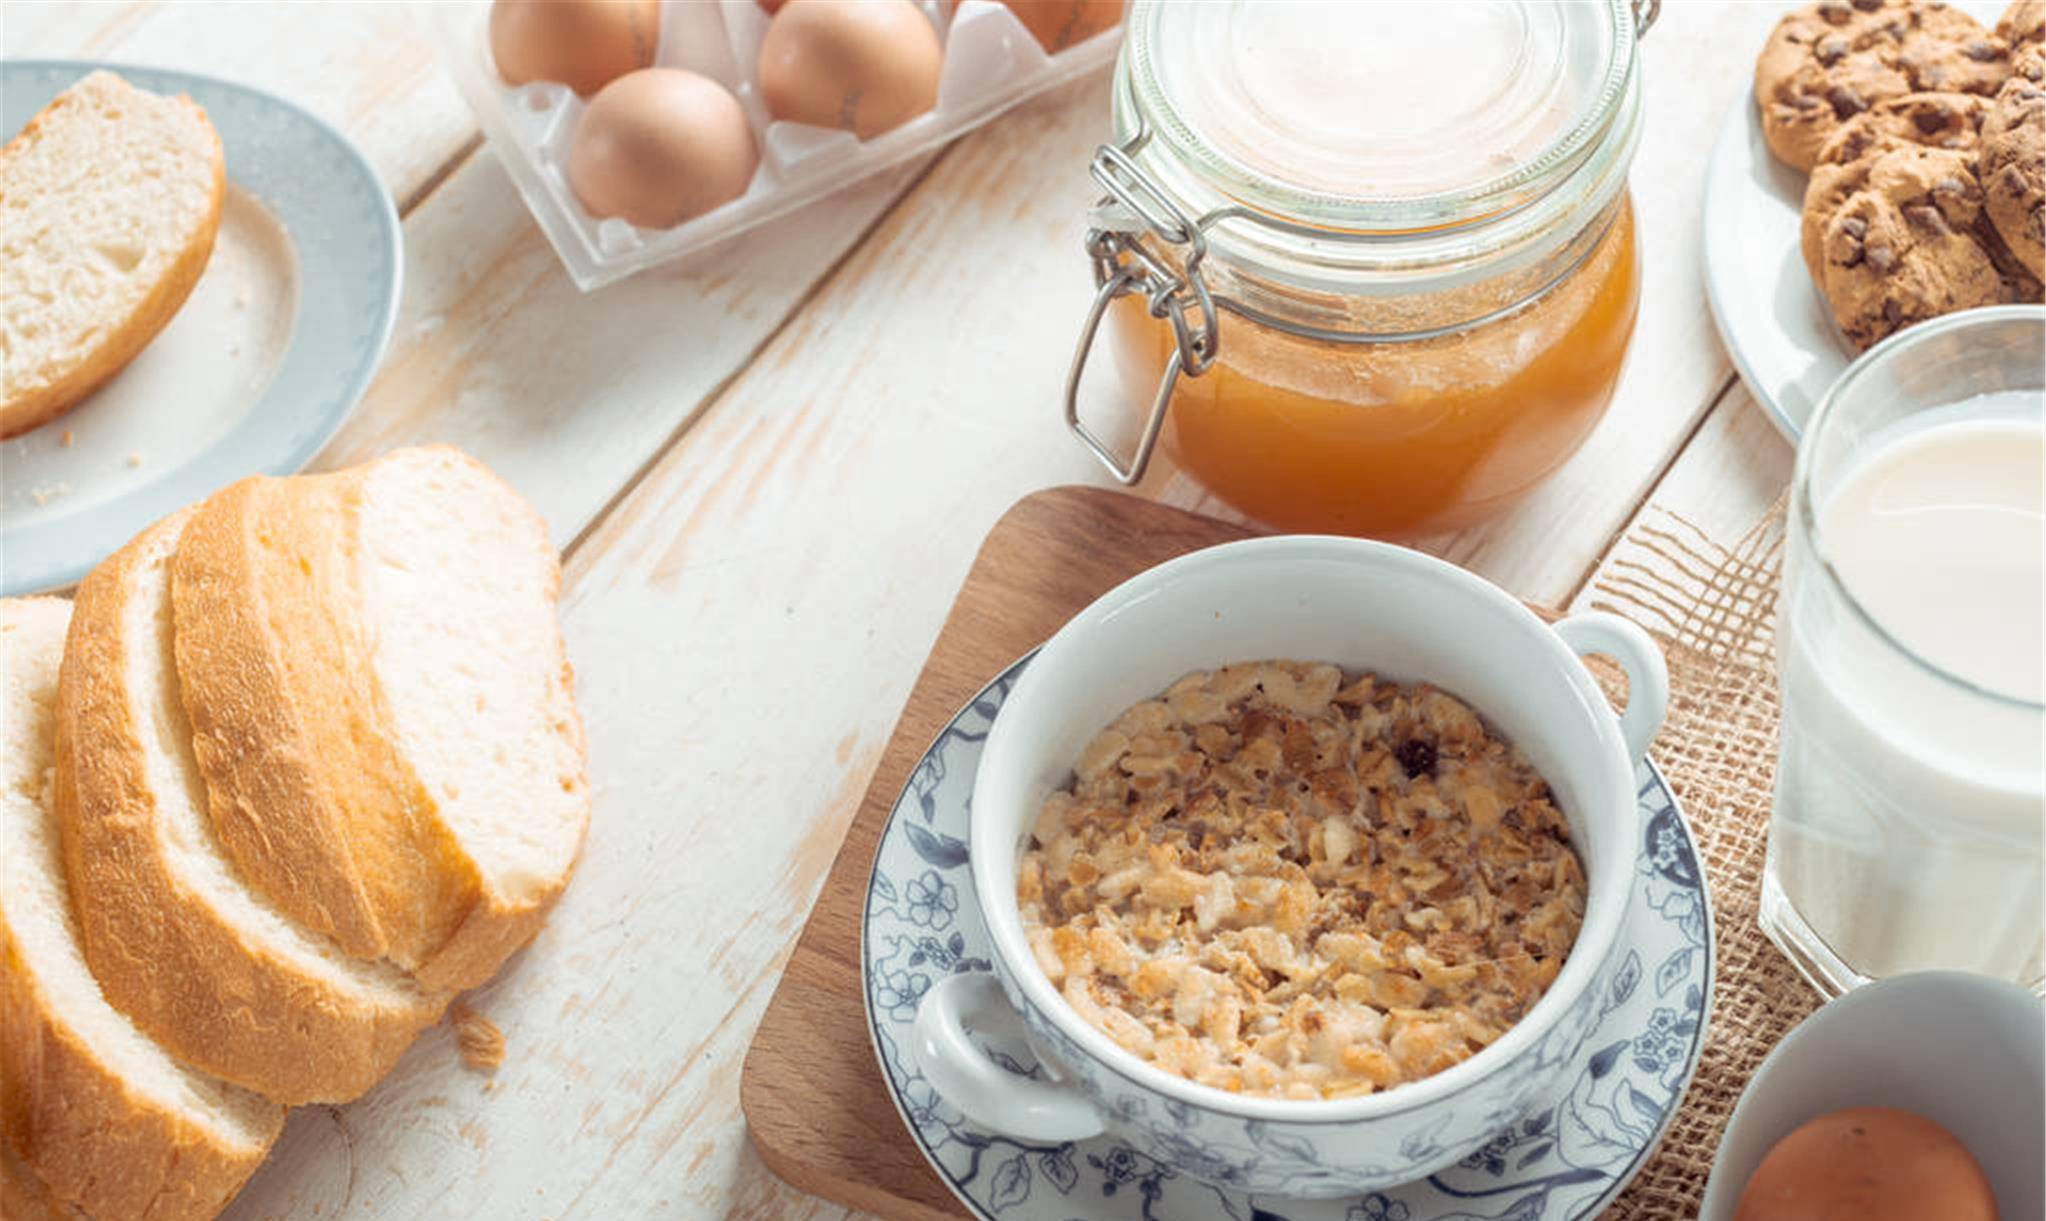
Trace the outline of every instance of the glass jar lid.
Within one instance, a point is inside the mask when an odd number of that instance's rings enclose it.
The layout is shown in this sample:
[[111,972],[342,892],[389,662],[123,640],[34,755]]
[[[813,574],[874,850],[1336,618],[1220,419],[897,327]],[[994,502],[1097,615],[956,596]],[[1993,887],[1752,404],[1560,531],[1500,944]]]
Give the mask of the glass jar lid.
[[1126,76],[1135,107],[1177,158],[1226,200],[1297,223],[1347,231],[1406,232],[1494,216],[1544,194],[1597,150],[1620,105],[1634,67],[1636,20],[1627,0],[1563,3],[1534,0],[1380,0],[1367,4],[1334,0],[1135,0],[1127,22]]

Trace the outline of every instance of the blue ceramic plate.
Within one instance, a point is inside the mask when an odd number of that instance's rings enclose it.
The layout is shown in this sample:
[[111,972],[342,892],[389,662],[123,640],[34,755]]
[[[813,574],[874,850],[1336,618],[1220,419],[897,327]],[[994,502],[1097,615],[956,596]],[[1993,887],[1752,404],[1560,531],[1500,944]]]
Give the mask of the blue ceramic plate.
[[178,315],[129,367],[76,409],[39,429],[0,444],[0,593],[12,595],[73,584],[99,560],[151,522],[243,476],[300,470],[337,430],[364,392],[391,334],[401,278],[400,230],[389,194],[357,150],[327,124],[292,103],[246,86],[178,71],[80,61],[0,62],[0,112],[10,136],[61,90],[92,69],[110,67],[141,89],[189,96],[205,109],[223,141],[228,185],[221,227],[207,271]]
[[[877,853],[863,919],[862,953],[868,1021],[882,1071],[898,1109],[932,1167],[976,1217],[1015,1221],[1148,1221],[1229,1218],[1238,1221],[1556,1221],[1594,1216],[1631,1180],[1666,1128],[1698,1062],[1708,1014],[1713,970],[1709,905],[1693,843],[1662,776],[1649,765],[1639,775],[1643,849],[1622,935],[1622,963],[1568,1087],[1465,1161],[1418,1183],[1353,1199],[1310,1202],[1233,1193],[1184,1176],[1110,1137],[1058,1145],[1018,1141],[977,1128],[935,1094],[909,1056],[911,1022],[931,981],[949,973],[989,970],[990,938],[978,913],[966,846],[972,783],[986,733],[1028,658],[996,679],[960,713],[925,755],[893,811]],[[1041,1072],[1026,1045],[989,1041],[985,1046],[1021,1076]]]

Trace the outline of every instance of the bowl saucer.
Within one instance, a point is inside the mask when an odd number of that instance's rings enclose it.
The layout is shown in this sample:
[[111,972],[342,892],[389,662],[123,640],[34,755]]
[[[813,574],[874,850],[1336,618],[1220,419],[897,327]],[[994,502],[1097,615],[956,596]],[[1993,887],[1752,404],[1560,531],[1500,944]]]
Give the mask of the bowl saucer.
[[[897,801],[878,847],[862,916],[861,956],[868,1026],[888,1091],[925,1159],[974,1217],[1007,1221],[1091,1221],[1215,1217],[1246,1221],[1571,1221],[1595,1215],[1632,1180],[1667,1127],[1697,1065],[1708,1019],[1713,971],[1710,907],[1695,846],[1666,782],[1651,763],[1636,773],[1644,841],[1617,951],[1620,964],[1567,1086],[1464,1161],[1407,1186],[1348,1199],[1304,1201],[1235,1192],[1201,1182],[1141,1154],[1113,1136],[1055,1144],[1020,1141],[977,1128],[938,1096],[909,1055],[910,1030],[919,1002],[934,980],[952,973],[990,970],[991,940],[980,916],[968,863],[967,830],[975,771],[987,733],[1028,657],[997,677],[960,711],[924,755]],[[989,1037],[984,1044],[1010,1071],[1029,1078],[1045,1073],[1025,1043]],[[1266,1149],[1258,1157],[1284,1156],[1284,1149]]]

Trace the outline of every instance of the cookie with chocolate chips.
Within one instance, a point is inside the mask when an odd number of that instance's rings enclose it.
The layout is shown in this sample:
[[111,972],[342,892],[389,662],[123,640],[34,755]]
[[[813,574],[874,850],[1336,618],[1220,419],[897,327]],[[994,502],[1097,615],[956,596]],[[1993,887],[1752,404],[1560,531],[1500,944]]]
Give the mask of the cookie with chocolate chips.
[[1969,152],[1901,144],[1853,162],[1832,183],[1829,199],[1807,201],[1824,209],[1818,232],[1814,277],[1843,333],[1863,350],[1907,325],[1960,309],[2025,300],[2038,287],[2015,266],[2004,265],[1983,209],[1983,193]]
[[2013,255],[2035,277],[2046,278],[2046,41],[2025,46],[2017,54],[2013,73],[1992,102],[1983,128],[1979,170],[1985,194],[1985,208],[1997,231]]
[[1765,138],[1775,156],[1802,171],[1812,168],[1822,148],[1841,126],[1885,101],[1913,93],[1993,94],[2009,73],[2009,45],[1963,13],[1942,4],[1910,0],[1824,0],[1786,15],[1771,33],[1756,63],[1755,90]]
[[2024,46],[2046,44],[2046,0],[2014,0],[1999,20],[1995,33],[2007,42],[2014,52]]
[[1977,147],[1991,105],[1990,98],[1968,93],[1921,92],[1888,99],[1845,121],[1818,149],[1814,167],[1847,164],[1880,147],[1907,144],[1964,151]]
[[1989,100],[1972,94],[1944,93],[1915,93],[1887,100],[1848,120],[1821,146],[1805,192],[1801,232],[1802,253],[1815,282],[1819,276],[1819,248],[1824,225],[1843,200],[1866,181],[1866,169],[1854,165],[1869,156],[1901,147],[1920,146],[1975,154],[1990,104]]

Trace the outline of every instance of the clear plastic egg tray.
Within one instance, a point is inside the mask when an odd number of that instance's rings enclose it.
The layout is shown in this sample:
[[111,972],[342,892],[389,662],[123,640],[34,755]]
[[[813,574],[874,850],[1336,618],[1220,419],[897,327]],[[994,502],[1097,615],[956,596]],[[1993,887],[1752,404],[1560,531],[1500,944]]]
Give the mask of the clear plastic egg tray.
[[416,0],[414,11],[525,201],[577,285],[586,292],[759,226],[868,176],[941,146],[1030,96],[1112,61],[1122,32],[1119,26],[1049,56],[1010,10],[996,0],[919,0],[944,48],[937,104],[933,110],[865,142],[848,132],[771,119],[755,84],[755,64],[770,18],[755,0],[662,0],[657,64],[699,72],[732,89],[746,113],[760,150],[760,165],[744,196],[670,229],[641,229],[619,218],[595,219],[582,208],[565,181],[569,144],[585,103],[564,84],[547,82],[508,86],[497,73],[488,45],[488,0]]

